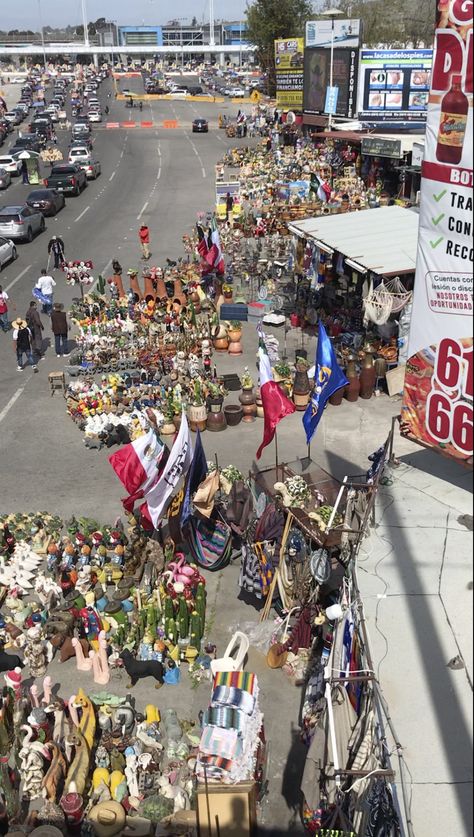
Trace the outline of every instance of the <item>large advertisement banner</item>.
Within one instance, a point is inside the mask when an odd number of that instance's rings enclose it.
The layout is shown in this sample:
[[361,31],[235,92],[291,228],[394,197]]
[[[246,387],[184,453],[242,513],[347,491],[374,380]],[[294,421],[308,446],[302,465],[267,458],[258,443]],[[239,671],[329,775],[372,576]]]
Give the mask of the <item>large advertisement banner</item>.
[[[330,67],[331,57],[330,50],[324,47],[305,48],[304,57],[304,113],[312,115],[324,114],[327,90],[330,82]],[[333,86],[339,88],[336,112],[337,116],[352,118],[356,115],[358,49],[334,48]]]
[[302,110],[303,100],[304,47],[304,38],[294,38],[292,39],[281,39],[275,41],[275,57],[277,93],[276,95],[277,107],[287,108]]
[[313,47],[317,46],[324,47],[330,47],[333,38],[335,44],[340,46],[358,48],[360,36],[360,19],[333,20],[319,20],[311,21],[306,22],[306,47]]
[[386,122],[394,123],[410,121],[422,122],[426,120],[431,79],[432,49],[419,50],[362,50],[360,55],[359,74],[359,116],[361,120],[378,124]]
[[472,465],[473,447],[473,350],[472,327],[473,303],[473,215],[473,22],[472,3],[467,0],[440,0],[428,113],[425,153],[422,170],[419,246],[407,366],[402,411],[402,433]]

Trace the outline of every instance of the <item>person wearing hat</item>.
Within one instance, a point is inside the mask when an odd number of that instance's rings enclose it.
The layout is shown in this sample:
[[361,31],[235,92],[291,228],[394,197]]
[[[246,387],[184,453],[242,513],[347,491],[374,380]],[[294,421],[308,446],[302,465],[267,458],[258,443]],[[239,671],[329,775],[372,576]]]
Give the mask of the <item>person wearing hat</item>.
[[25,318],[28,326],[32,334],[33,350],[35,356],[39,358],[43,357],[43,333],[44,327],[41,320],[40,315],[37,309],[37,304],[35,300],[31,301]]
[[55,340],[56,357],[68,357],[70,353],[67,351],[68,347],[68,324],[66,314],[63,310],[63,305],[60,303],[54,303],[51,318],[51,325]]
[[25,320],[18,318],[12,322],[12,336],[17,358],[17,371],[23,371],[23,354],[26,354],[27,360],[31,365],[35,373],[38,369],[33,357],[33,341],[32,334]]

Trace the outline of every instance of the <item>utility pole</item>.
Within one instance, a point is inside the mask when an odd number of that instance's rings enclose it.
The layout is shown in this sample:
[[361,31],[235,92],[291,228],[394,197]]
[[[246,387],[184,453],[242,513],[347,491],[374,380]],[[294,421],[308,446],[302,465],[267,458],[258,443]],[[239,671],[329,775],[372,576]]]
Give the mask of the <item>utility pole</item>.
[[[42,18],[41,5],[41,0],[38,0],[38,5],[40,24],[41,35],[41,39],[43,58],[43,64],[44,70],[46,73],[46,55],[44,35],[44,30]],[[25,61],[26,64],[26,58]]]
[[214,0],[209,0],[210,18],[210,46],[215,46],[215,37],[214,14]]
[[84,43],[85,47],[89,47],[90,45],[88,30],[88,18],[86,6],[86,0],[81,0],[82,12],[83,23],[84,33]]

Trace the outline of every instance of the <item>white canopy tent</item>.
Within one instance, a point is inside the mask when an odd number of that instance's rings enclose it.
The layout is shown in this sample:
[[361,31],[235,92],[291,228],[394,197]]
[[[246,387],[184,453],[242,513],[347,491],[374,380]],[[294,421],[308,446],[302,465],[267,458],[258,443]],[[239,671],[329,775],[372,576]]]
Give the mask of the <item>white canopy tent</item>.
[[300,238],[312,240],[326,253],[338,252],[344,256],[352,268],[362,273],[370,271],[378,275],[390,277],[415,272],[418,240],[419,215],[416,211],[398,206],[391,206],[373,209],[312,218],[288,224],[290,232]]

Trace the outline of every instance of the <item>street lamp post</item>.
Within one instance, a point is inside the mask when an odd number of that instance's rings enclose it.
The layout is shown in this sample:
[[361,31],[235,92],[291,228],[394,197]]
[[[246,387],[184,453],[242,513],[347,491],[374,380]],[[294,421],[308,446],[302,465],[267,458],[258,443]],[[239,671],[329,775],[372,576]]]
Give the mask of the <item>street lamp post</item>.
[[[343,12],[338,9],[333,8],[321,13],[321,16],[327,18],[331,19],[331,38],[330,61],[330,81],[329,85],[332,91],[333,86],[334,68],[334,22],[336,18],[342,16]],[[331,131],[332,127],[333,115],[331,111],[328,115],[328,130]]]
[[41,5],[41,0],[38,0],[38,7],[40,24],[41,38],[42,49],[43,57],[43,69],[46,73],[46,55],[44,35],[44,30],[42,18]]

